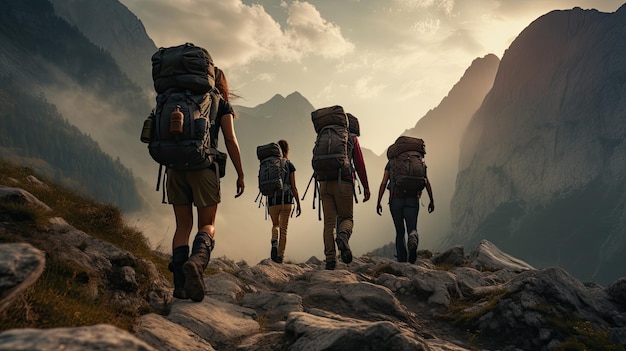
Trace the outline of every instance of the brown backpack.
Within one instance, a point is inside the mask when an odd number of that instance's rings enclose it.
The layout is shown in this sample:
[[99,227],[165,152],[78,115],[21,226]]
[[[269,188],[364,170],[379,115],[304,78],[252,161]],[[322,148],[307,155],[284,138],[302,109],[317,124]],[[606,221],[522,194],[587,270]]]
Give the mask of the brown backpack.
[[427,168],[424,161],[425,149],[425,144],[423,139],[405,136],[401,136],[387,149],[387,155],[390,166],[390,182],[389,189],[399,197],[408,197],[415,196],[424,189],[426,182],[426,174]]

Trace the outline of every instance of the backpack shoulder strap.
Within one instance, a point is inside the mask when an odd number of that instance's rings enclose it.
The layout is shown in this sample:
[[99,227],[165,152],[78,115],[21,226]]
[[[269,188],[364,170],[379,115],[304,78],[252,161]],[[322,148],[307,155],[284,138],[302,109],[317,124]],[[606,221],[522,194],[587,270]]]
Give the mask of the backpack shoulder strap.
[[211,125],[214,125],[217,118],[217,114],[218,114],[220,100],[222,99],[221,96],[213,92],[210,93],[210,94],[212,102],[211,103],[211,107],[210,111],[209,118]]
[[211,91],[210,95],[211,101],[211,105],[209,113],[209,130],[211,141],[211,147],[217,149],[218,129],[213,127],[216,125],[217,115],[219,111],[220,100],[222,99],[221,95]]

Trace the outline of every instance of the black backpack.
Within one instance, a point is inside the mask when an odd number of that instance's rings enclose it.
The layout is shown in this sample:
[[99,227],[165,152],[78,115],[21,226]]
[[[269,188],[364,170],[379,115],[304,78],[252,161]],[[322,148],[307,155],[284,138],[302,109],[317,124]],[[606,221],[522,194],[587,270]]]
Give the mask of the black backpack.
[[[265,204],[268,205],[268,198],[273,197],[275,204],[277,198],[281,198],[284,202],[285,195],[292,195],[289,177],[290,175],[288,160],[284,157],[279,144],[274,142],[263,145],[257,147],[257,156],[260,162],[258,176],[258,182],[259,192],[255,200],[259,202],[259,208],[263,203],[263,195],[266,199]],[[265,210],[266,220],[269,209]]]
[[218,157],[220,161],[214,163],[221,178],[225,171],[217,164],[225,164],[225,154],[218,151],[215,144],[217,135],[210,135],[217,132],[216,128],[211,129],[216,120],[221,96],[215,87],[214,66],[211,57],[205,49],[188,43],[182,45],[166,48],[160,48],[152,57],[152,72],[155,90],[158,94],[156,98],[156,106],[144,124],[140,141],[147,143],[150,156],[160,165],[157,186],[158,191],[163,166],[179,170],[197,170],[210,167]]
[[336,105],[329,107],[323,108],[313,111],[311,114],[312,121],[317,135],[313,151],[312,166],[316,180],[320,181],[329,180],[341,180],[341,178],[353,173],[352,158],[353,141],[349,131],[349,122],[348,117],[341,106]]
[[[157,103],[152,116],[154,128],[154,134],[148,145],[148,149],[151,156],[160,165],[179,170],[196,170],[206,168],[213,164],[216,151],[211,144],[210,128],[215,122],[220,97],[216,94],[210,93],[202,95],[192,95],[188,92],[171,92],[157,95]],[[180,112],[182,116],[182,134],[171,134],[171,127],[177,123],[170,118]]]
[[387,149],[387,156],[390,166],[390,180],[389,189],[400,197],[406,197],[415,196],[424,189],[426,182],[426,172],[427,168],[424,160],[425,152],[425,144],[423,139],[406,136],[401,136]]
[[257,156],[260,162],[258,177],[258,185],[260,194],[266,196],[282,196],[290,190],[289,181],[287,177],[289,177],[288,160],[283,157],[282,151],[278,143],[273,142],[268,144],[257,147]]
[[165,48],[161,48],[151,56],[152,66],[152,75],[155,91],[159,94],[164,93],[169,90],[188,90],[195,94],[202,94],[210,92],[215,88],[215,67],[212,58],[206,49],[196,46],[190,42],[182,45]]
[[[313,151],[312,163],[313,173],[305,190],[302,201],[307,193],[311,182],[315,180],[314,188],[313,209],[315,209],[315,201],[319,193],[319,188],[318,181],[337,180],[341,182],[343,177],[350,175],[355,171],[352,165],[352,155],[354,146],[353,135],[360,135],[359,125],[356,117],[348,113],[346,114],[341,106],[336,105],[315,110],[311,114],[312,121],[317,134],[315,144]],[[318,219],[322,220],[321,211],[321,198],[318,198]],[[354,182],[352,191],[356,202],[358,203]]]

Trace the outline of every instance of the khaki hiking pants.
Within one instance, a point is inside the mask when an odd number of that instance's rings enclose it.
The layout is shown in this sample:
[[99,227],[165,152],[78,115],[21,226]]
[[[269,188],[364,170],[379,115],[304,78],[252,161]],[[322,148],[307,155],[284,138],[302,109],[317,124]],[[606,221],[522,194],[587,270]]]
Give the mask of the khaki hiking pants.
[[349,239],[353,229],[353,184],[349,181],[319,181],[319,187],[320,197],[322,204],[324,223],[323,239],[324,243],[324,253],[327,261],[336,261],[336,255],[335,233],[345,233]]
[[273,224],[272,227],[272,231],[271,240],[278,240],[278,251],[277,257],[284,257],[285,247],[286,249],[288,223],[293,206],[293,204],[277,204],[269,207],[269,214]]

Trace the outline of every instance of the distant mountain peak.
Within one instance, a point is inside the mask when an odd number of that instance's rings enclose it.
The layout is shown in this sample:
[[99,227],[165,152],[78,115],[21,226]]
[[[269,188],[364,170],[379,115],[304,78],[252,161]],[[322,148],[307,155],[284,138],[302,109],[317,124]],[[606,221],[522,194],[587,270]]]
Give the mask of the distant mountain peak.
[[258,105],[254,109],[261,110],[274,110],[279,107],[283,108],[288,106],[293,107],[298,107],[311,110],[313,112],[314,108],[310,102],[303,96],[298,92],[296,91],[284,97],[280,94],[276,94],[270,99],[266,102]]

